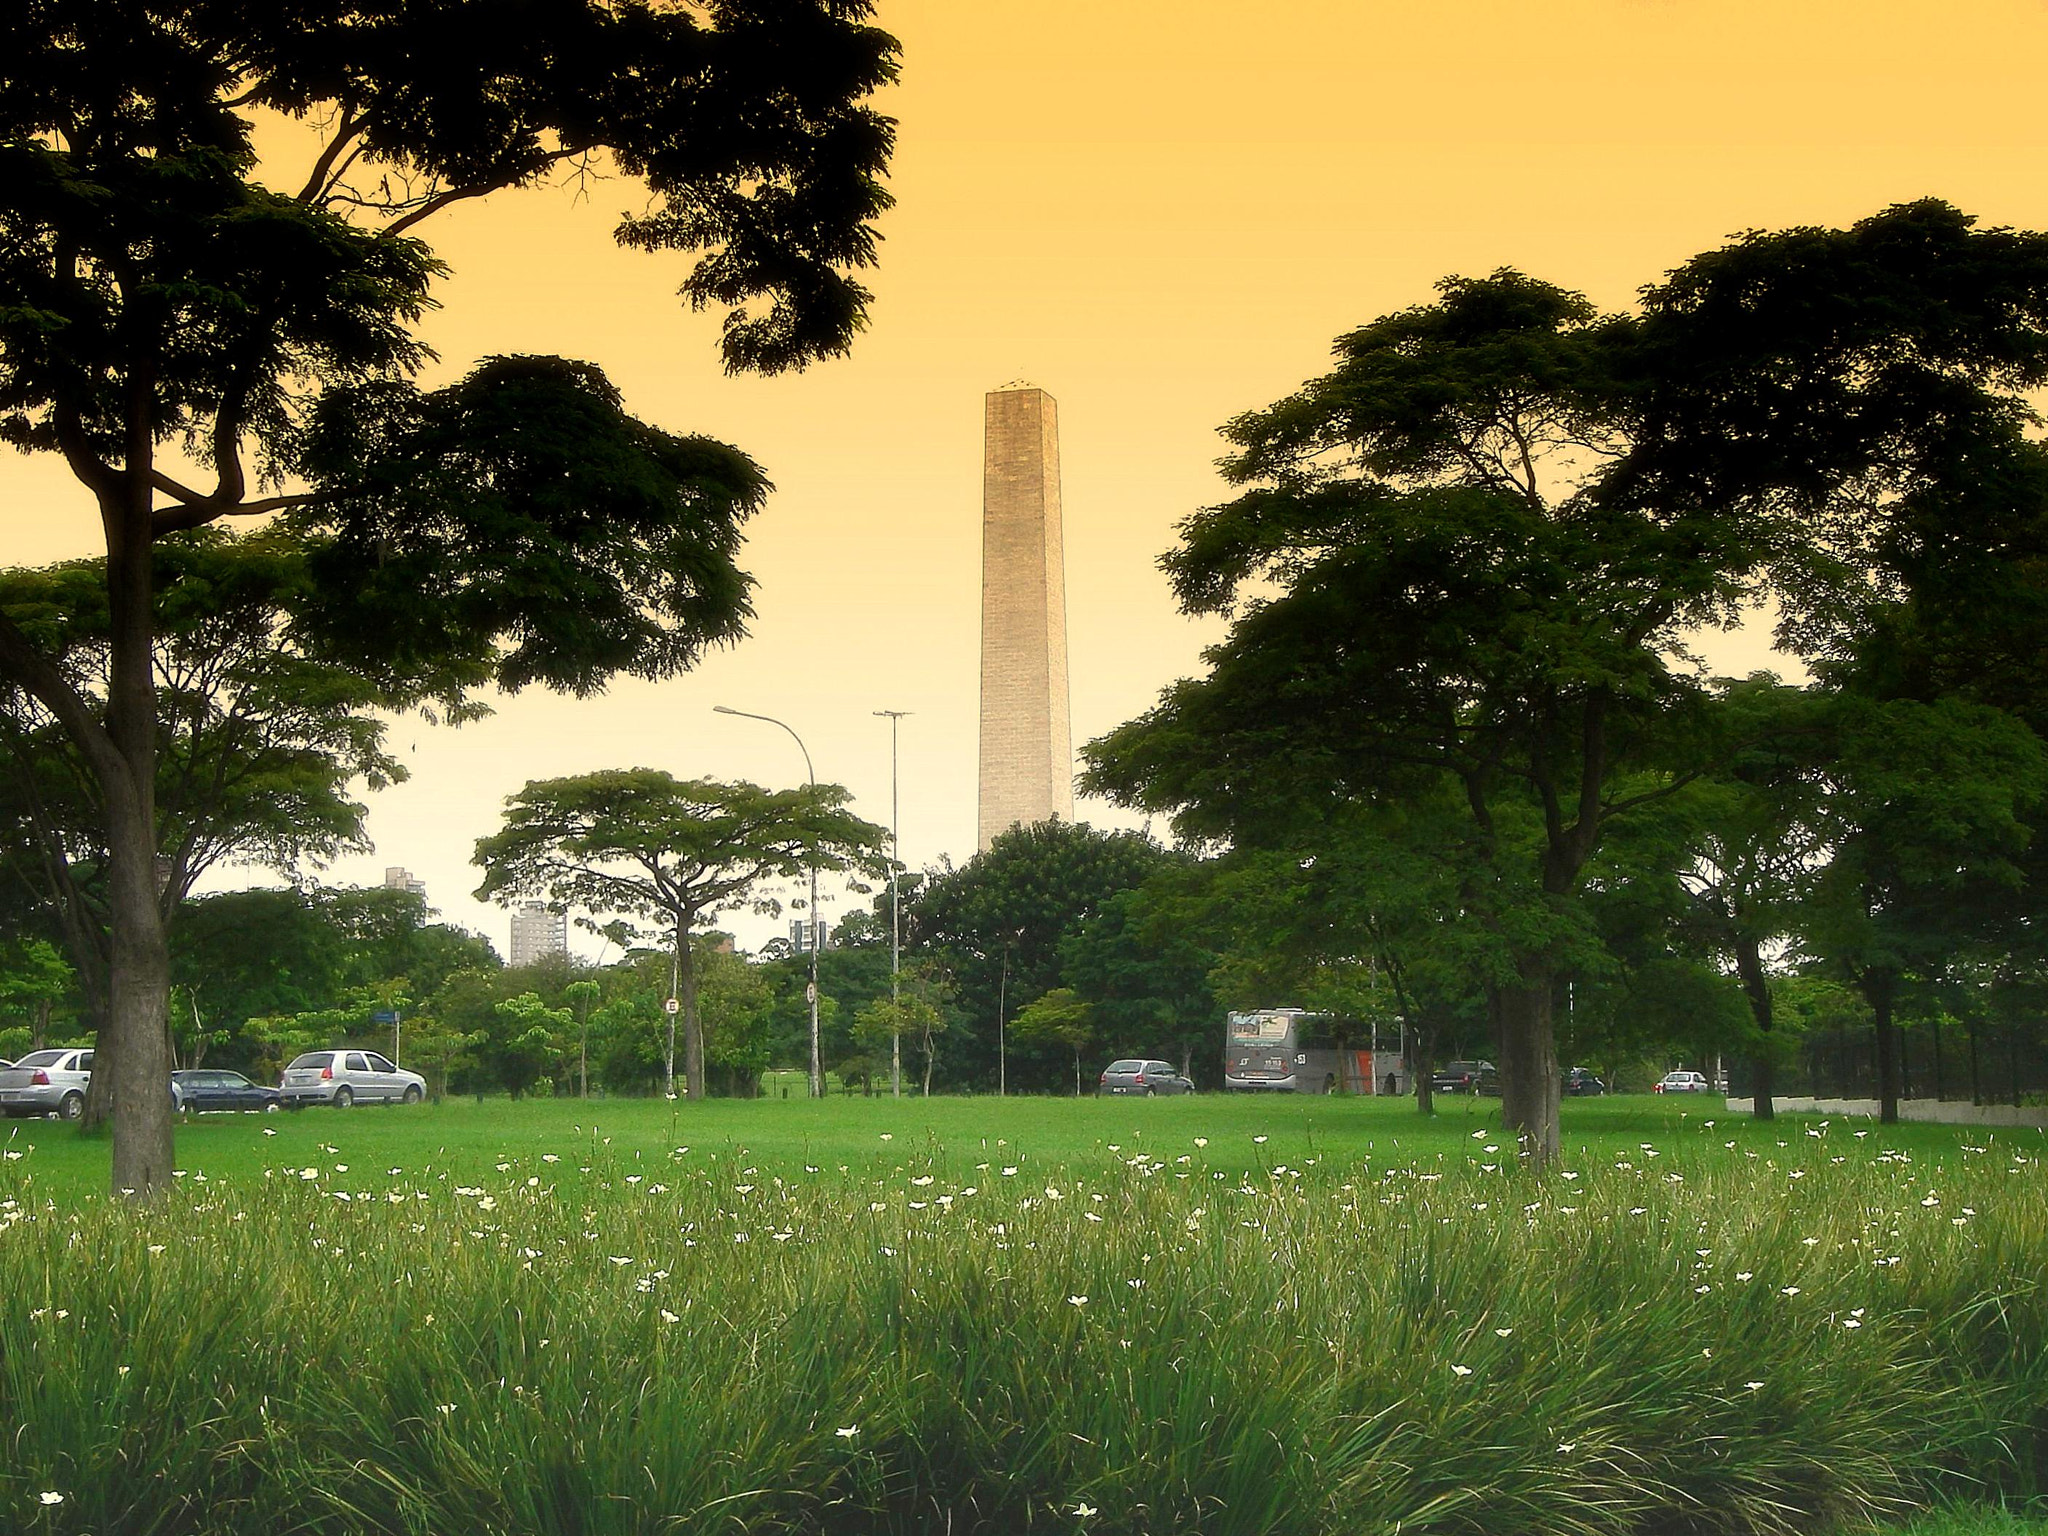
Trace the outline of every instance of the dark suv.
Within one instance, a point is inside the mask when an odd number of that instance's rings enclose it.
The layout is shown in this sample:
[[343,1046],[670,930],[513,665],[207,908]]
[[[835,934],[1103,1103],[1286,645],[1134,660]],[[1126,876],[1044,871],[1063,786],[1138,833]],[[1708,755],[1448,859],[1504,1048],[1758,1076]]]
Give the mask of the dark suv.
[[1451,1062],[1437,1068],[1431,1075],[1432,1093],[1453,1093],[1498,1094],[1500,1090],[1497,1071],[1492,1063],[1478,1060]]

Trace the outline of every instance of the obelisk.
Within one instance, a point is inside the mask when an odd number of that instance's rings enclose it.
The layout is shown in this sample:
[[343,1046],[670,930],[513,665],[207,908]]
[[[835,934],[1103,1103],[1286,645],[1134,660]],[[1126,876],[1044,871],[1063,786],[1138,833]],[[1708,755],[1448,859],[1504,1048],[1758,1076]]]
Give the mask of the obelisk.
[[985,851],[996,836],[1018,824],[1030,825],[1052,817],[1073,820],[1073,783],[1063,565],[1061,494],[1056,403],[1038,387],[1014,385],[987,393],[985,404],[982,625],[978,848]]

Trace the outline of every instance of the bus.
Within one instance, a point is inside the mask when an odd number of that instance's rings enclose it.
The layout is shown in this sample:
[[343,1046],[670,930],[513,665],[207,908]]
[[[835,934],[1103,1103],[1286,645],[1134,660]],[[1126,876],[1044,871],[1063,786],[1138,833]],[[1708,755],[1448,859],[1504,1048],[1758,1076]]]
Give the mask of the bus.
[[1397,1037],[1393,1049],[1384,1049],[1373,1027],[1333,1015],[1289,1008],[1228,1013],[1226,1023],[1224,1078],[1226,1090],[1313,1093],[1404,1094],[1410,1090],[1410,1073]]

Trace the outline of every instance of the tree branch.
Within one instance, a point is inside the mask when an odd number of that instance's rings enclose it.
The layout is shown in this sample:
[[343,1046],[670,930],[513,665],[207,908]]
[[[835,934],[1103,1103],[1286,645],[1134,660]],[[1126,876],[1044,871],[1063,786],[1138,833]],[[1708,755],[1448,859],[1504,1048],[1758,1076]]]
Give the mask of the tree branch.
[[362,133],[362,123],[355,115],[354,103],[345,99],[340,106],[333,138],[323,148],[312,169],[306,184],[297,195],[297,200],[304,202],[318,201],[332,184],[330,175],[338,176],[345,166],[337,169],[336,162],[343,149]]
[[152,515],[152,534],[157,535],[204,526],[224,517],[242,517],[255,516],[308,504],[315,499],[311,492],[269,496],[246,502],[218,503],[211,498],[202,498],[193,504],[157,509]]
[[34,647],[6,613],[0,613],[0,671],[43,704],[85,757],[103,786],[125,773],[125,760],[84,697],[65,680],[55,665]]

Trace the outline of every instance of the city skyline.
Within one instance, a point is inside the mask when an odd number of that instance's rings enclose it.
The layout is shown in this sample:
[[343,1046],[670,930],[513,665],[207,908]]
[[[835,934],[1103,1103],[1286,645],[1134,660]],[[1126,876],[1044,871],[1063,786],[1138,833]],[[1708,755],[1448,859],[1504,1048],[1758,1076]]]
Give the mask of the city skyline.
[[[614,249],[609,234],[632,189],[615,180],[456,207],[420,230],[454,269],[426,326],[440,383],[496,352],[552,352],[597,361],[646,420],[731,441],[761,462],[778,485],[741,561],[759,579],[751,638],[671,683],[619,685],[591,702],[530,693],[460,730],[400,719],[390,738],[412,781],[366,797],[375,850],[337,863],[327,878],[376,886],[388,864],[415,871],[446,918],[499,939],[510,914],[471,902],[470,849],[525,780],[634,764],[781,786],[802,782],[802,763],[786,738],[710,714],[714,702],[785,718],[870,820],[888,821],[891,744],[878,708],[909,711],[901,729],[902,853],[912,868],[974,852],[981,395],[1022,374],[1061,400],[1075,746],[1143,711],[1222,629],[1179,617],[1154,562],[1185,515],[1220,498],[1218,427],[1326,368],[1332,338],[1383,312],[1428,300],[1439,277],[1515,266],[1618,307],[1671,266],[1745,228],[1852,221],[1898,200],[1940,195],[1990,222],[2048,228],[2035,83],[2048,71],[2048,11],[2018,0],[1956,9],[1611,1],[1532,6],[1281,3],[1247,27],[1241,8],[1206,3],[980,8],[885,1],[876,19],[904,41],[904,80],[878,103],[902,122],[872,322],[847,359],[778,379],[723,377],[715,351],[716,320],[677,301],[683,261]],[[7,561],[30,564],[94,553],[99,525],[61,465],[0,450],[10,492]],[[282,131],[265,139],[283,181],[304,167]],[[1767,659],[1755,641],[1715,657],[1742,668]],[[778,923],[725,919],[755,943]],[[230,868],[211,885],[247,883],[261,872]],[[1081,818],[1131,824],[1084,799]],[[828,921],[852,909],[827,893]]]

